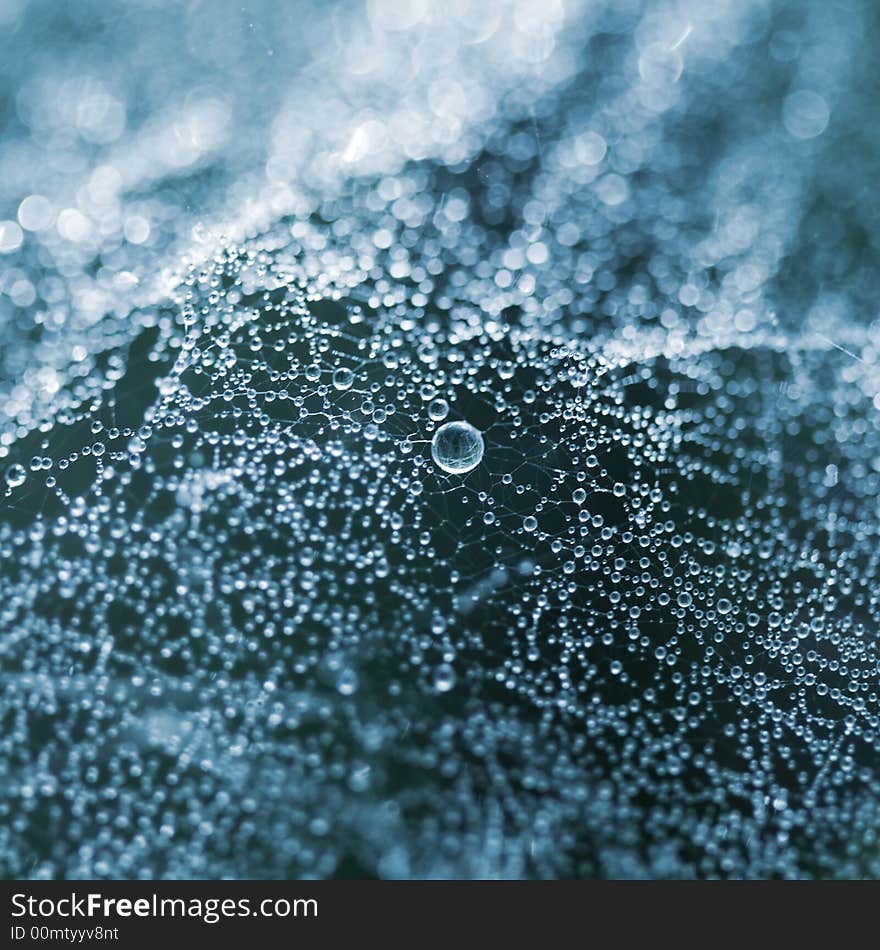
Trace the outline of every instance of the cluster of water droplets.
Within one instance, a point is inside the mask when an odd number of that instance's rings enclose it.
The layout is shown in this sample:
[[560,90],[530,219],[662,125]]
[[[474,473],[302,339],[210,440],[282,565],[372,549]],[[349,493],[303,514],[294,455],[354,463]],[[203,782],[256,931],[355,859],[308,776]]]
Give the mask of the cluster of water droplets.
[[[406,129],[394,107],[372,112],[360,99],[395,93],[395,75],[364,76],[347,65],[294,79],[287,106],[247,121],[270,142],[261,167],[239,138],[220,135],[237,108],[215,89],[190,98],[169,159],[157,119],[137,139],[171,163],[165,179],[153,180],[126,144],[124,86],[88,87],[78,135],[105,152],[87,187],[64,200],[28,196],[1,229],[5,355],[0,360],[0,714],[0,867],[14,876],[875,876],[880,870],[878,495],[880,488],[880,341],[873,313],[860,308],[871,284],[865,234],[832,261],[810,247],[801,202],[838,194],[844,185],[817,169],[817,141],[836,155],[858,110],[840,100],[860,31],[810,3],[803,11],[749,4],[580,7],[510,3],[497,18],[464,3],[460,23],[415,2],[396,14],[373,2],[364,14],[390,61],[407,61],[412,37],[443,36],[411,78]],[[56,117],[34,91],[19,102],[36,147],[77,151]],[[736,82],[738,114],[718,118],[718,96]],[[326,119],[324,83],[336,83],[340,115]],[[209,226],[192,217],[192,195],[217,217]],[[832,295],[820,270],[850,278]],[[772,50],[762,86],[750,66]]]

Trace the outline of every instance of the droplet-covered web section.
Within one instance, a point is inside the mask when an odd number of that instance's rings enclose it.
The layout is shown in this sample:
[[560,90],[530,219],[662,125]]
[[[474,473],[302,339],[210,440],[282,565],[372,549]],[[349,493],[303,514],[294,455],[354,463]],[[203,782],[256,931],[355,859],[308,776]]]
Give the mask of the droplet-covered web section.
[[821,3],[710,5],[531,4],[413,5],[404,19],[383,3],[348,9],[345,30],[322,4],[250,4],[246,38],[196,5],[113,13],[83,0],[101,49],[71,38],[60,13],[0,31],[15,107],[0,135],[0,189],[13,216],[0,224],[0,867],[8,877],[811,877],[880,875],[880,520],[880,332],[876,323],[876,234],[862,186],[876,166],[877,124],[862,121],[876,99],[876,7],[856,4],[849,18]]

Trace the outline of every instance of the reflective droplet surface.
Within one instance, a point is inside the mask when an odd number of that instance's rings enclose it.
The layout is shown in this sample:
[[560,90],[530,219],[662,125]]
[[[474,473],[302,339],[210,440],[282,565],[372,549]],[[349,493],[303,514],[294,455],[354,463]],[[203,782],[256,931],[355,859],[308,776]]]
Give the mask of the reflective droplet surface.
[[348,390],[353,385],[354,379],[354,374],[348,367],[339,367],[334,371],[332,379],[334,387],[340,391]]
[[429,415],[432,420],[438,422],[443,420],[449,414],[449,405],[447,401],[441,397],[432,401],[429,406]]
[[449,474],[464,474],[474,469],[482,459],[484,451],[484,441],[480,432],[472,425],[464,421],[455,421],[442,425],[434,435],[431,445],[432,458],[438,467]]
[[26,470],[21,464],[13,464],[7,469],[6,476],[6,482],[11,487],[17,487],[24,483],[26,476]]

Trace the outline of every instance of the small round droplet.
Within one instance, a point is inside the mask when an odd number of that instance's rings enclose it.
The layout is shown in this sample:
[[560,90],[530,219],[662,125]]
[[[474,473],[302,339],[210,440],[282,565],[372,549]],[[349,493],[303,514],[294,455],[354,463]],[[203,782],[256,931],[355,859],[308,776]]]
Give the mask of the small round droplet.
[[353,669],[345,668],[340,673],[337,679],[336,686],[338,692],[344,696],[351,696],[357,691],[358,685],[358,679],[357,674]]
[[434,674],[434,687],[436,691],[442,693],[447,692],[452,689],[455,683],[455,673],[451,665],[443,663],[437,667]]
[[462,474],[470,471],[476,467],[482,459],[484,451],[484,441],[480,432],[468,422],[456,421],[442,425],[434,434],[431,445],[431,453],[435,464],[445,472],[452,474]]
[[812,90],[800,89],[787,96],[783,105],[783,123],[787,131],[795,138],[802,140],[812,139],[822,134],[825,130],[829,122],[830,112],[827,102],[822,96]]
[[340,391],[348,390],[353,385],[354,379],[354,373],[347,367],[339,367],[334,371],[332,379],[334,387]]
[[6,481],[9,486],[14,488],[23,484],[26,479],[26,470],[21,464],[13,464],[7,469],[6,476]]
[[429,416],[431,420],[437,422],[442,421],[448,415],[449,409],[449,404],[444,398],[437,398],[430,403],[428,409]]

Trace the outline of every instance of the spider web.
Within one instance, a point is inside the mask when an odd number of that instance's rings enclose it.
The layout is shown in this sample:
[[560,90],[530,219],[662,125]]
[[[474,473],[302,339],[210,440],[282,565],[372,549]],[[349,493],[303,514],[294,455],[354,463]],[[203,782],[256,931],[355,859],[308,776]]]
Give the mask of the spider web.
[[[878,375],[876,329],[861,306],[871,284],[865,234],[850,235],[839,258],[813,248],[811,216],[844,227],[827,205],[845,186],[830,168],[859,112],[835,105],[839,128],[815,133],[816,114],[779,94],[797,37],[811,39],[829,72],[823,103],[852,81],[844,51],[864,52],[850,24],[830,24],[820,6],[723,9],[726,40],[695,5],[570,14],[512,3],[494,42],[515,64],[471,59],[480,15],[432,23],[455,47],[443,89],[419,72],[413,100],[459,130],[448,142],[423,129],[422,153],[395,123],[393,105],[366,118],[359,103],[394,91],[393,78],[358,79],[341,65],[328,82],[353,98],[330,134],[313,105],[254,119],[253,133],[272,128],[269,171],[294,154],[284,123],[311,122],[312,152],[296,155],[303,182],[255,192],[252,153],[231,141],[159,182],[145,173],[123,189],[113,229],[87,201],[51,231],[24,228],[4,285],[7,296],[0,438],[6,481],[0,526],[3,798],[0,861],[9,876],[142,877],[874,876],[877,872]],[[467,475],[446,475],[430,458],[433,433],[452,420],[468,421],[485,439],[482,461]],[[429,21],[392,31],[377,4],[370,15],[392,60]],[[201,99],[190,149],[223,125],[221,99]],[[716,97],[736,80],[742,114],[719,120]],[[80,133],[107,136],[116,110],[105,102]],[[190,193],[218,210],[215,222],[193,231]],[[779,53],[758,80],[750,66],[764,43]],[[118,235],[143,235],[138,213],[159,236],[143,247]],[[822,288],[847,267],[849,297]],[[142,41],[149,53],[169,42],[155,30]],[[453,80],[474,94],[469,116]],[[536,31],[550,46],[517,45]]]

